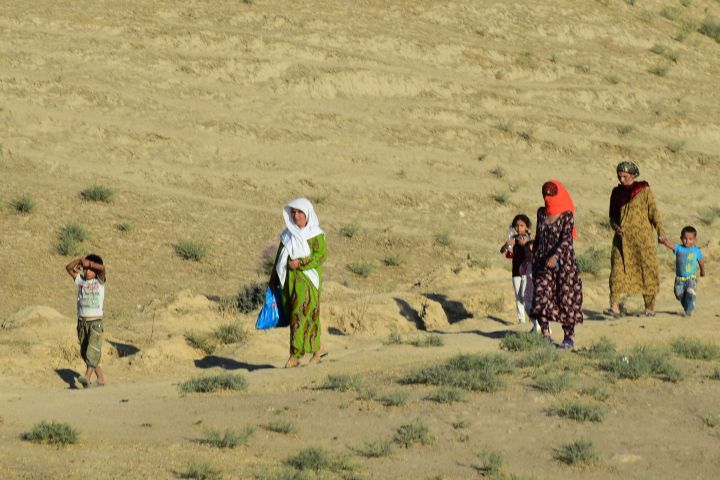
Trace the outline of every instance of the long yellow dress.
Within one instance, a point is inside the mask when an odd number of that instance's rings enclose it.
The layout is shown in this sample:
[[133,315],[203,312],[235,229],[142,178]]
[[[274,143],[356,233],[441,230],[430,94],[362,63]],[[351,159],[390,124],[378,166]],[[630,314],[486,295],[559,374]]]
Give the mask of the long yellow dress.
[[610,221],[613,226],[620,226],[624,231],[623,237],[616,233],[613,239],[611,255],[611,272],[609,280],[611,304],[618,304],[624,294],[643,294],[647,310],[654,310],[654,300],[659,290],[659,277],[657,253],[657,236],[664,236],[665,232],[650,188],[646,187],[621,208],[619,217],[610,216]]

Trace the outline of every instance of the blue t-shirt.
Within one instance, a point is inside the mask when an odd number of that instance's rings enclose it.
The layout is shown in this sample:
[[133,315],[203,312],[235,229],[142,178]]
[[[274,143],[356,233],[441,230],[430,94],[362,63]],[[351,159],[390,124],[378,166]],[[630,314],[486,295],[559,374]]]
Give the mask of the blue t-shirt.
[[676,276],[681,277],[686,277],[694,275],[697,271],[698,267],[698,262],[704,258],[701,251],[698,247],[694,246],[688,248],[680,244],[675,244],[674,253],[676,256]]

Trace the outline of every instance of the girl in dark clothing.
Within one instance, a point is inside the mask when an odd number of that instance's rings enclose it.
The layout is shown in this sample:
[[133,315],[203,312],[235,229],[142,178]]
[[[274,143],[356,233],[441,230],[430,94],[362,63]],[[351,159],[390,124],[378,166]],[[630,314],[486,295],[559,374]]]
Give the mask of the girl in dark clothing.
[[[509,233],[508,238],[499,251],[512,259],[512,280],[516,304],[517,317],[520,324],[525,324],[526,314],[532,307],[532,295],[533,291],[532,276],[532,255],[531,250],[532,238],[530,230],[532,221],[524,214],[519,214],[514,217]],[[533,330],[537,329],[537,325]]]

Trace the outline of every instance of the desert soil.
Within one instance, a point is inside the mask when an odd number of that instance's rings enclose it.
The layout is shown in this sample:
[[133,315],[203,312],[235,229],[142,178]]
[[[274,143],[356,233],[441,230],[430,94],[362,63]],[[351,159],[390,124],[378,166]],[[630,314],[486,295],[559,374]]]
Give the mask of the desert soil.
[[[664,348],[682,335],[719,346],[720,166],[720,43],[697,31],[706,18],[720,18],[718,1],[602,1],[492,2],[487,0],[318,2],[304,1],[15,1],[0,0],[0,223],[0,477],[9,479],[62,478],[176,478],[192,462],[209,462],[229,478],[273,478],[288,457],[308,446],[351,457],[357,478],[480,478],[483,450],[503,453],[503,474],[529,478],[717,478],[720,473],[720,427],[705,420],[720,417],[720,381],[710,379],[720,362],[672,358],[686,375],[679,383],[652,378],[611,382],[605,372],[582,365],[582,356],[565,351],[554,365],[518,370],[497,393],[468,393],[465,402],[443,405],[426,399],[436,388],[398,383],[409,372],[463,353],[498,353],[501,338],[528,327],[516,325],[508,261],[498,253],[511,218],[520,211],[533,217],[541,203],[540,184],[560,178],[574,197],[579,235],[575,249],[588,258],[597,250],[597,272],[583,274],[585,323],[576,330],[579,348],[607,336],[623,353],[640,344]],[[658,249],[662,284],[655,318],[637,317],[640,299],[628,298],[629,316],[615,321],[606,317],[610,232],[605,225],[610,191],[616,184],[614,166],[625,157],[636,161],[655,194],[664,223],[673,241],[685,224],[695,224],[709,275],[700,282],[697,314],[686,319],[672,293],[674,259],[669,251]],[[219,309],[219,302],[254,282],[266,282],[262,253],[278,243],[284,203],[306,195],[315,205],[330,248],[322,302],[323,342],[330,354],[321,364],[286,370],[288,330],[254,331],[255,311],[245,314]],[[57,253],[59,230],[74,222],[90,232],[78,252],[102,254],[108,269],[104,362],[109,385],[85,390],[72,388],[82,367],[74,337],[74,288],[63,266],[72,258]],[[599,383],[608,386],[604,422],[587,424],[546,415],[547,408],[563,400],[588,398],[580,390]],[[363,441],[390,440],[398,427],[418,417],[428,426],[434,440],[375,460],[356,454]],[[347,392],[318,389],[329,374],[349,373],[383,393],[408,392],[408,403],[390,408]],[[178,384],[192,377],[226,372],[243,375],[249,383],[244,392],[179,395]],[[20,437],[43,419],[65,422],[80,430],[80,444],[57,448],[24,442]],[[248,340],[206,353],[186,343],[187,332],[206,332],[235,321],[248,331]],[[557,447],[581,438],[593,441],[601,460],[590,468],[568,467],[554,458]],[[256,428],[247,445],[224,451],[202,443],[204,428],[245,428]],[[576,381],[564,392],[550,395],[533,387],[537,373],[570,370]],[[410,339],[427,335],[430,329],[445,342],[437,348],[385,344],[391,332]],[[209,253],[198,262],[182,260],[173,248],[183,238],[208,245]],[[110,203],[82,201],[80,191],[93,185],[109,186],[114,193]],[[283,436],[260,427],[275,418],[294,422],[298,433]],[[24,216],[6,205],[24,194],[33,198],[37,207]]]

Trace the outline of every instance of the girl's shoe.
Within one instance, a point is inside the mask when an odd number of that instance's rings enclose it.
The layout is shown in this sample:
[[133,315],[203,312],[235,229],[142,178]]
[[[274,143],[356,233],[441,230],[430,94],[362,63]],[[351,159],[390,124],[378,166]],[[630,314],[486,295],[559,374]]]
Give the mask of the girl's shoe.
[[574,342],[571,337],[569,337],[565,336],[562,342],[556,346],[559,349],[568,350],[572,350],[574,347]]

